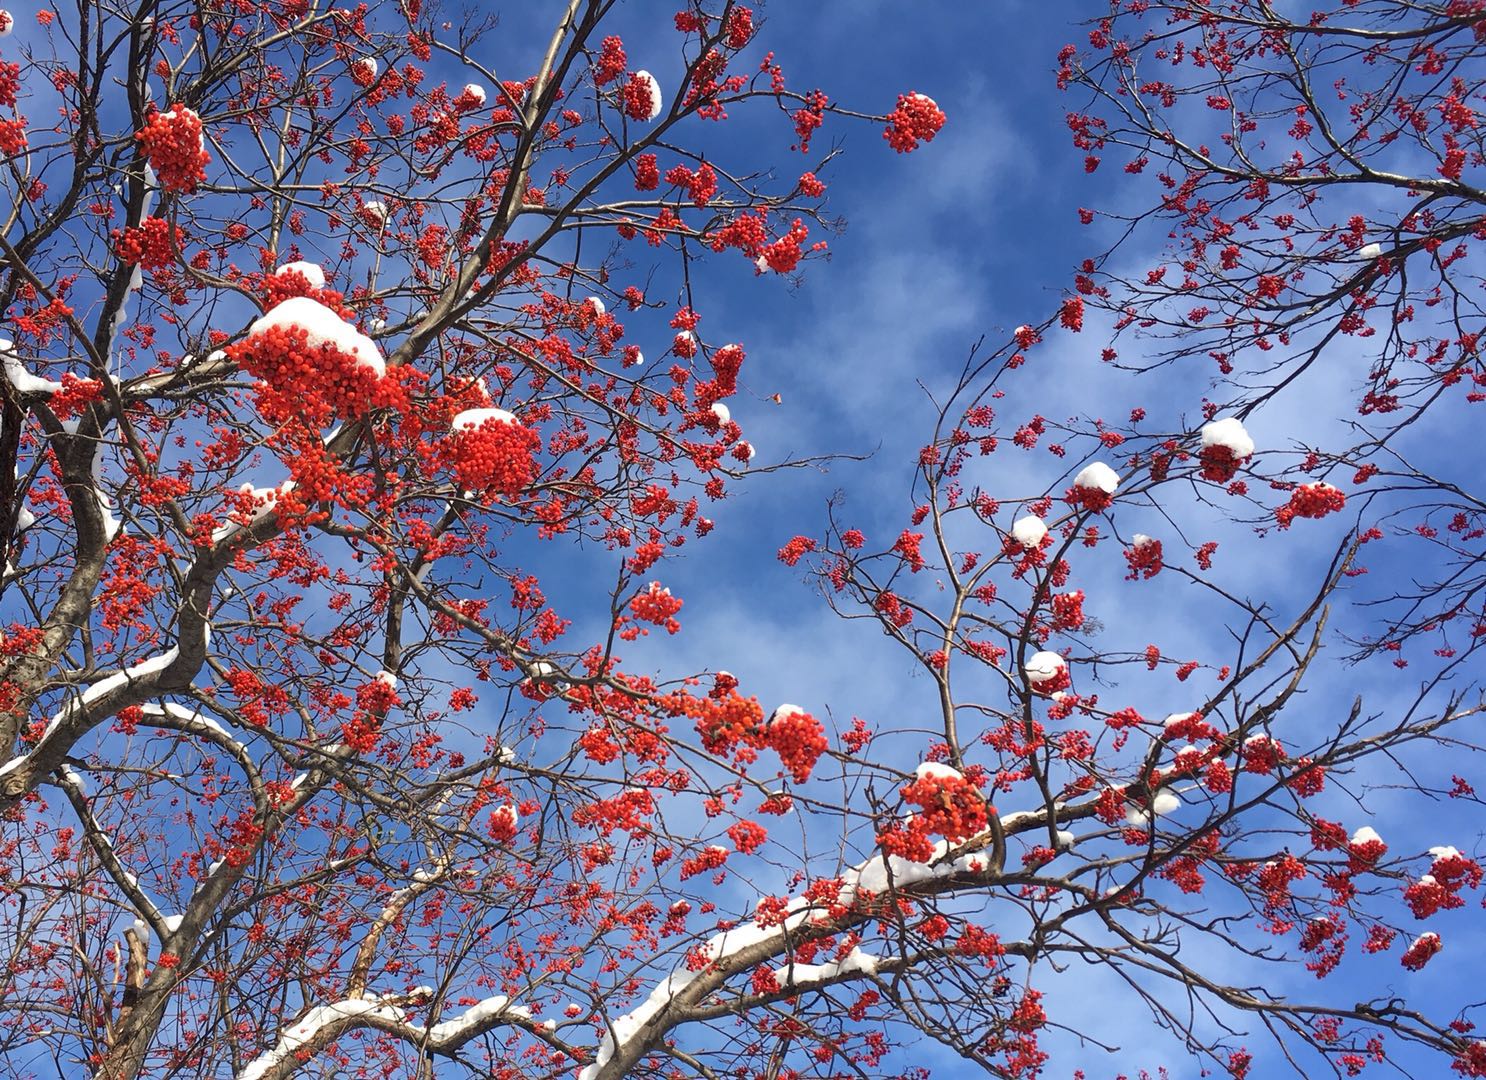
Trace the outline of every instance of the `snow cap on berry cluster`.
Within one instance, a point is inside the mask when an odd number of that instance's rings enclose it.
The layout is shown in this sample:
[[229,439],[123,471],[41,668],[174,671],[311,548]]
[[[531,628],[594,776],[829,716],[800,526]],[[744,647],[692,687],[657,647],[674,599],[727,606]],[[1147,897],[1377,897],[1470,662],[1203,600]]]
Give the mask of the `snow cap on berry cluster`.
[[317,301],[307,297],[293,297],[283,301],[253,323],[249,329],[249,337],[278,328],[297,327],[305,332],[310,346],[328,345],[345,354],[354,357],[360,364],[380,377],[385,374],[385,359],[376,343]]
[[1238,418],[1229,417],[1205,424],[1201,430],[1201,443],[1203,448],[1218,446],[1227,448],[1233,455],[1235,459],[1244,459],[1252,456],[1255,451],[1255,444]]

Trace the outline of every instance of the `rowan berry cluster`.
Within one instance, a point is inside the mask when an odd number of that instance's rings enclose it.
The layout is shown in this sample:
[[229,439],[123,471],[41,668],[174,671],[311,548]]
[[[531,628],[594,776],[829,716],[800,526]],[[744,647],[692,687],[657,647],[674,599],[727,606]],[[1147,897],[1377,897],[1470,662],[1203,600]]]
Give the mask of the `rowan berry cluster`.
[[457,484],[462,490],[509,496],[517,495],[529,486],[538,471],[534,455],[541,447],[541,438],[536,432],[512,419],[487,418],[476,427],[453,431],[446,441],[446,452],[452,466]]
[[808,780],[818,760],[828,747],[823,727],[815,717],[804,711],[783,707],[776,712],[765,733],[766,740],[796,782],[802,783]]
[[1248,458],[1239,458],[1231,447],[1219,444],[1202,447],[1199,455],[1204,479],[1218,483],[1227,483],[1234,477]]
[[307,330],[291,324],[266,327],[224,350],[231,361],[265,383],[270,392],[260,396],[260,408],[269,420],[282,420],[297,413],[317,424],[332,416],[350,419],[364,415],[373,405],[392,404],[392,386],[375,369],[328,343],[311,344]]
[[1164,569],[1162,542],[1157,539],[1143,537],[1123,552],[1129,568],[1126,580],[1151,579]]
[[1294,490],[1288,503],[1278,508],[1275,513],[1276,519],[1282,529],[1288,529],[1295,518],[1307,518],[1316,519],[1341,510],[1345,506],[1346,496],[1341,490],[1324,483],[1305,484]]
[[211,160],[203,145],[203,128],[199,116],[191,109],[178,104],[166,111],[153,113],[136,136],[160,184],[165,190],[187,194],[195,191],[197,186],[206,179],[205,167]]
[[895,110],[887,117],[888,123],[882,135],[897,153],[911,152],[922,143],[931,142],[943,126],[947,117],[931,98],[919,93],[899,94]]
[[138,265],[147,270],[154,270],[171,264],[177,257],[182,240],[181,232],[163,218],[147,217],[137,227],[131,226],[121,230],[114,230],[111,235],[116,253],[123,262],[130,265]]

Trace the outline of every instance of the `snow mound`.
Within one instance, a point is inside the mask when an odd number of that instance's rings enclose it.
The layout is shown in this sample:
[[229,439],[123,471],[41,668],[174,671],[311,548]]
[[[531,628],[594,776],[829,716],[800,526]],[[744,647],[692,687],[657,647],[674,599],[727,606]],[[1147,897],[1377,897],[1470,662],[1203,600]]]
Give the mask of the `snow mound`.
[[376,343],[319,302],[307,297],[292,297],[281,302],[249,327],[249,337],[277,328],[297,327],[306,332],[310,346],[326,345],[355,358],[362,366],[371,370],[379,377],[385,375],[385,359]]
[[1049,531],[1043,519],[1034,515],[1029,515],[1018,519],[1013,523],[1011,534],[1013,538],[1025,548],[1034,549],[1038,547]]
[[1205,424],[1201,430],[1201,444],[1203,448],[1220,446],[1228,449],[1236,459],[1250,458],[1255,450],[1255,444],[1238,418],[1228,417]]
[[500,423],[515,423],[516,419],[513,414],[505,410],[497,408],[481,408],[466,410],[456,415],[451,422],[451,430],[472,430],[480,428],[486,421],[494,421]]
[[1023,669],[1031,683],[1038,685],[1057,679],[1066,667],[1066,661],[1059,653],[1044,650],[1036,653],[1024,662]]
[[1118,474],[1109,466],[1102,462],[1094,462],[1080,471],[1074,478],[1074,487],[1097,490],[1111,496],[1116,491],[1119,481]]

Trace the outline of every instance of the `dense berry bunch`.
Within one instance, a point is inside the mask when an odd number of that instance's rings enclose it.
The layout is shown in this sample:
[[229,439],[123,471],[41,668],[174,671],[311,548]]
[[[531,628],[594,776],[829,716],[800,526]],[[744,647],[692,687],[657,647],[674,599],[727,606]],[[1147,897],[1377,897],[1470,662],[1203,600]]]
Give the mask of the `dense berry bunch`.
[[896,152],[903,153],[916,149],[921,142],[931,142],[946,122],[945,114],[931,98],[919,93],[899,95],[896,108],[888,117],[888,125],[882,134]]
[[977,834],[988,826],[986,801],[977,788],[957,771],[944,767],[921,766],[915,780],[903,788],[901,793],[905,800],[917,804],[922,810],[916,818],[928,832],[941,836],[953,843]]
[[621,38],[615,34],[604,38],[598,60],[594,66],[593,73],[595,83],[602,85],[622,76],[627,66],[627,59]]
[[125,264],[138,265],[147,270],[159,269],[175,261],[180,248],[181,232],[161,218],[147,217],[137,226],[114,231],[112,237],[117,255]]
[[1324,483],[1305,484],[1295,489],[1288,503],[1276,509],[1276,519],[1282,529],[1288,528],[1295,518],[1321,518],[1344,508],[1346,495],[1336,488]]
[[467,491],[514,496],[529,486],[537,471],[534,455],[541,447],[540,436],[508,414],[486,416],[472,426],[461,426],[451,433],[445,447],[459,487]]
[[791,706],[783,706],[775,712],[766,732],[767,740],[795,781],[803,783],[809,778],[817,761],[828,747],[822,724],[810,714]]
[[1149,579],[1157,575],[1164,568],[1162,541],[1137,534],[1132,543],[1131,547],[1124,552],[1129,568],[1126,580]]
[[1230,446],[1223,445],[1210,445],[1202,448],[1199,455],[1202,467],[1202,476],[1207,480],[1219,483],[1226,483],[1234,477],[1247,459],[1238,457]]
[[620,105],[625,114],[630,118],[637,121],[647,121],[655,119],[663,108],[657,81],[647,72],[641,71],[633,74],[620,91]]
[[167,111],[151,114],[144,128],[135,134],[159,182],[165,190],[189,194],[206,179],[205,168],[211,158],[204,148],[202,123],[197,114],[187,107],[177,104]]
[[377,405],[392,404],[387,392],[391,388],[379,372],[329,343],[312,343],[307,330],[293,325],[266,327],[224,350],[229,358],[245,371],[264,382],[269,393],[262,396],[260,404],[267,418],[279,421],[297,413],[318,424],[332,416],[346,419],[360,417]]

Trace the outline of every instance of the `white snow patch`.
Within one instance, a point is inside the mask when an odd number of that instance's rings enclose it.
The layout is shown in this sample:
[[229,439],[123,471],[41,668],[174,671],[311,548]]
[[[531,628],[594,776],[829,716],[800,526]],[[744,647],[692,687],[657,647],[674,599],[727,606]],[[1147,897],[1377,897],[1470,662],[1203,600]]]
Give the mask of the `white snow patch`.
[[1381,244],[1375,242],[1364,245],[1356,250],[1356,256],[1359,260],[1368,261],[1375,260],[1381,257],[1383,253],[1383,249]]
[[727,424],[731,419],[731,413],[729,407],[725,404],[721,402],[716,402],[711,407],[711,411],[718,419],[721,424]]
[[945,764],[925,761],[916,767],[915,774],[916,778],[920,780],[931,777],[938,779],[963,779],[963,775],[957,770]]
[[297,1050],[312,1040],[322,1028],[340,1019],[373,1016],[401,1023],[405,1018],[403,1011],[397,1007],[383,1004],[379,998],[348,999],[311,1009],[297,1022],[284,1031],[273,1048],[260,1055],[238,1073],[237,1080],[258,1080],[281,1063],[291,1058]]
[[1201,444],[1203,448],[1216,447],[1226,447],[1236,459],[1244,459],[1252,456],[1255,450],[1255,444],[1238,418],[1228,417],[1205,424],[1201,430]]
[[1083,469],[1075,476],[1074,487],[1097,490],[1111,496],[1116,491],[1119,481],[1118,474],[1108,465],[1102,462],[1094,462]]
[[1350,842],[1353,845],[1359,845],[1375,841],[1382,844],[1381,836],[1370,826],[1362,826],[1355,830],[1351,837]]
[[1011,532],[1012,537],[1026,549],[1035,549],[1040,545],[1048,532],[1047,526],[1043,519],[1034,515],[1027,515],[1016,520],[1013,524]]
[[21,394],[35,393],[48,394],[56,393],[62,389],[62,384],[56,381],[36,376],[29,372],[14,354],[14,345],[10,339],[0,337],[0,362],[3,366],[5,376],[15,390]]
[[466,1033],[490,1018],[503,1015],[530,1019],[530,1011],[523,1007],[510,1005],[508,998],[502,995],[496,995],[485,999],[468,1008],[456,1017],[438,1023],[427,1029],[430,1040],[437,1042],[455,1038]]
[[1043,650],[1034,654],[1024,662],[1023,669],[1029,681],[1036,685],[1055,680],[1066,667],[1066,661],[1059,653]]
[[486,92],[483,87],[478,84],[470,83],[463,86],[462,96],[466,96],[474,100],[480,105],[484,105],[487,98]]
[[486,421],[493,421],[501,423],[513,423],[517,421],[513,414],[505,410],[497,408],[468,409],[456,415],[451,422],[451,430],[472,430],[480,428]]

